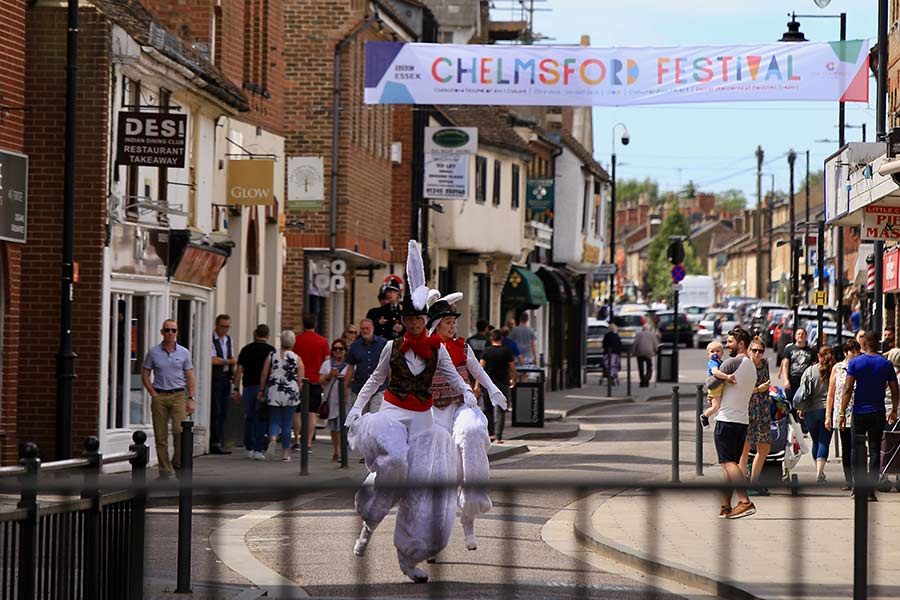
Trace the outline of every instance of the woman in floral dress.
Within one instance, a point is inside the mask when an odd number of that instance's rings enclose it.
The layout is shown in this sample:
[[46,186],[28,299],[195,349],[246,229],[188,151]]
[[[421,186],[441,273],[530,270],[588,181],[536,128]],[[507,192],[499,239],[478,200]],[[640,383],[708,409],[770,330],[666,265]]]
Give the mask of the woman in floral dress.
[[292,350],[295,340],[295,333],[286,329],[281,335],[281,350],[272,351],[263,366],[261,378],[261,387],[257,398],[269,405],[269,437],[272,441],[280,432],[282,448],[282,461],[290,463],[291,433],[291,421],[301,399],[299,383],[304,377],[303,363]]
[[[768,393],[770,382],[769,364],[764,355],[765,351],[765,345],[759,337],[753,337],[749,347],[749,355],[757,371],[757,380],[748,405],[749,421],[746,440],[740,462],[742,472],[746,472],[751,444],[755,445],[756,452],[751,471],[750,482],[753,487],[757,485],[766,458],[771,448],[770,435],[771,414],[770,413],[771,401]],[[767,495],[766,490],[754,492],[762,495]]]

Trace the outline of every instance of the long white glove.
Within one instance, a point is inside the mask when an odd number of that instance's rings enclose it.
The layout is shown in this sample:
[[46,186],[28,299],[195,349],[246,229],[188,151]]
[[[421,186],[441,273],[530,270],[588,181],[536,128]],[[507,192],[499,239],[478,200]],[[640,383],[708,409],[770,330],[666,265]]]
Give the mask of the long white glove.
[[508,410],[508,404],[506,396],[500,391],[498,390],[490,395],[490,400],[493,405],[496,406],[502,410]]
[[467,390],[464,394],[464,402],[466,406],[471,407],[477,407],[477,400],[474,394],[471,390]]
[[344,424],[348,429],[352,428],[362,417],[362,410],[355,407],[353,407],[346,416]]

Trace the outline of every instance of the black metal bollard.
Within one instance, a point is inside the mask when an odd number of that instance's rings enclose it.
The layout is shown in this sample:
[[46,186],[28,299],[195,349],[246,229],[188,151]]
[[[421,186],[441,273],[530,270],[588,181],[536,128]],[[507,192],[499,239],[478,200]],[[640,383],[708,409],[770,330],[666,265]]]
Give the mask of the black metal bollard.
[[300,456],[301,468],[300,475],[305,476],[309,474],[309,444],[308,440],[309,432],[309,425],[308,421],[310,397],[310,384],[308,380],[304,378],[301,399],[301,419],[300,438],[301,458]]
[[857,434],[854,438],[853,459],[854,505],[854,541],[853,594],[854,600],[865,600],[867,596],[868,531],[868,494],[874,491],[874,486],[870,479],[871,475],[866,473],[866,436]]
[[346,408],[345,404],[346,392],[346,386],[344,376],[338,377],[338,409],[340,449],[340,468],[347,468],[349,464],[348,455],[349,450],[348,445],[348,430],[344,423],[346,419]]
[[704,411],[703,402],[703,385],[697,385],[696,404],[696,409],[697,417],[695,420],[695,472],[697,476],[703,476],[703,428],[698,416]]
[[193,457],[193,421],[183,421],[180,440],[181,456],[181,466],[179,476],[179,500],[178,523],[177,560],[177,583],[175,593],[180,593],[191,594],[191,547],[192,525],[192,479]]
[[149,449],[146,443],[147,436],[144,431],[139,430],[134,432],[132,438],[134,443],[128,449],[136,455],[129,461],[132,466],[132,482],[136,490],[130,524],[130,560],[128,576],[128,598],[136,600],[142,600],[143,596],[144,556],[145,532],[146,486],[146,468],[149,461]]
[[32,600],[35,596],[37,573],[37,534],[38,512],[36,485],[38,481],[41,463],[38,446],[30,442],[24,445],[19,463],[27,472],[18,479],[23,491],[17,506],[27,511],[27,517],[20,522],[20,529],[18,565],[18,598]]
[[100,474],[102,467],[102,455],[99,451],[99,440],[93,436],[89,436],[85,441],[82,457],[88,461],[84,476],[84,489],[81,495],[83,499],[91,499],[91,508],[84,514],[83,561],[83,577],[85,597],[90,598],[100,597],[100,561],[99,546],[101,523],[101,495],[98,487]]
[[630,350],[627,354],[627,374],[626,385],[627,389],[626,391],[628,396],[630,397],[632,393],[632,353]]
[[680,468],[679,457],[679,438],[680,434],[679,421],[679,406],[680,402],[679,393],[679,386],[673,386],[671,423],[672,447],[671,472],[671,479],[674,484],[680,482],[679,472]]

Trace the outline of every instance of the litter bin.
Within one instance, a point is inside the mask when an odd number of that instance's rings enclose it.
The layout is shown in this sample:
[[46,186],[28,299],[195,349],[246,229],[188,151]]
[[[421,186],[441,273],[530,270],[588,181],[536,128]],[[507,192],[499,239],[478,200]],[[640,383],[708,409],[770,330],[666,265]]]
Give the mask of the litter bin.
[[544,427],[544,392],[545,374],[542,368],[519,368],[516,373],[529,375],[525,381],[517,381],[511,395],[512,421],[512,427]]
[[676,377],[675,349],[673,344],[667,343],[663,343],[658,346],[657,361],[657,382],[661,383],[676,382]]

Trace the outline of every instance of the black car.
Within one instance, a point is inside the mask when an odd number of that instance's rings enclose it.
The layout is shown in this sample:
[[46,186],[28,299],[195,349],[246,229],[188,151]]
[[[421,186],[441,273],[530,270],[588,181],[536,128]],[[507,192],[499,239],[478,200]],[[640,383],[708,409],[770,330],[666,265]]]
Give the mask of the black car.
[[[676,336],[673,311],[661,311],[657,313],[657,323],[660,334],[660,341],[663,343],[674,343]],[[678,321],[677,344],[685,344],[688,348],[693,347],[693,327],[687,317],[684,313],[678,312]]]

